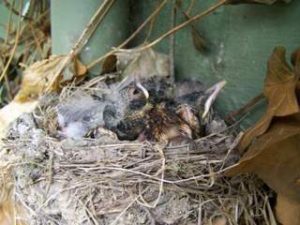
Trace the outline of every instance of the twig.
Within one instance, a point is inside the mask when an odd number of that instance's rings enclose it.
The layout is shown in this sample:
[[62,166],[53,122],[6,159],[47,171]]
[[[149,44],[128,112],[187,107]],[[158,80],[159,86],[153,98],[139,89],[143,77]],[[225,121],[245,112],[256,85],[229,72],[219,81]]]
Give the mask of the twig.
[[50,154],[49,162],[48,171],[48,183],[46,187],[46,193],[45,191],[46,196],[45,196],[46,198],[48,194],[52,183],[53,181],[53,172],[54,154],[52,151]]
[[119,46],[105,54],[105,55],[95,60],[88,65],[87,64],[87,69],[90,69],[99,63],[104,59],[110,55],[115,53],[120,49],[127,45],[141,30],[143,30],[146,25],[153,20],[156,16],[162,9],[166,4],[168,1],[169,0],[164,0],[153,12],[135,31],[122,43]]
[[193,22],[202,18],[208,15],[209,15],[216,10],[227,3],[229,1],[227,0],[220,0],[219,2],[213,5],[203,12],[198,14],[197,15],[192,17],[188,20],[175,27],[159,37],[147,45],[139,48],[135,50],[137,50],[142,51],[152,47],[157,44],[161,41],[165,39],[167,37],[180,30]]
[[[151,19],[147,33],[145,36],[144,42],[142,43],[147,43],[152,33],[154,26],[155,23],[158,15],[157,13],[156,16]],[[156,4],[159,5],[154,8],[157,9],[157,7],[160,7],[158,6],[160,5]]]
[[[193,22],[210,14],[216,10],[220,7],[226,4],[228,0],[219,0],[221,1],[217,3],[212,6],[205,11],[193,17],[170,30],[158,38],[147,45],[136,49],[141,51],[152,47],[161,41],[165,38],[169,36],[188,25]],[[120,45],[114,49],[103,56],[90,63],[87,67],[89,69],[93,67],[110,55],[113,54],[118,51],[121,51],[121,47],[122,48],[134,38],[156,15],[162,8],[167,2],[169,0],[164,0],[161,4],[144,22],[131,36]]]
[[[10,54],[10,56],[0,76],[0,82],[2,81],[4,77],[7,73],[9,67],[15,54],[18,44],[20,36],[21,20],[21,16],[19,16],[17,28],[16,34],[15,41],[14,45]],[[22,9],[23,1],[24,0],[21,0],[20,3],[20,10]]]
[[77,42],[75,43],[72,49],[69,54],[70,55],[77,55],[81,50],[87,42],[87,41],[92,35],[95,31],[99,24],[103,20],[105,16],[116,1],[117,0],[105,0],[98,9],[90,20],[86,27],[83,31]]
[[[12,94],[11,89],[9,83],[8,77],[6,73],[4,77],[5,85],[5,86],[7,90],[8,99],[11,100],[12,98]],[[0,70],[4,70],[2,69],[6,66],[3,64],[3,60],[0,59]]]
[[163,193],[163,189],[165,173],[165,167],[166,161],[163,150],[160,146],[156,145],[155,146],[156,150],[158,150],[160,154],[162,159],[161,159],[162,161],[161,166],[162,164],[160,171],[161,169],[161,177],[160,181],[158,197],[156,199],[153,204],[150,204],[146,202],[142,196],[142,194],[140,195],[143,203],[142,204],[139,200],[139,203],[149,208],[155,208],[159,202],[162,194]]
[[4,77],[5,82],[5,86],[7,91],[8,99],[10,102],[13,98],[12,93],[9,82],[8,77],[8,76],[6,73]]
[[31,31],[32,35],[33,38],[36,45],[37,49],[38,50],[41,57],[42,59],[43,55],[43,52],[40,41],[39,40],[36,35],[32,24],[29,24],[29,27]]
[[95,225],[100,225],[95,217],[95,216],[86,205],[86,204],[83,203],[81,199],[77,198],[79,199],[77,200],[85,210]]
[[231,123],[235,121],[235,117],[242,115],[243,115],[248,112],[252,110],[255,106],[257,104],[262,100],[265,98],[263,94],[264,93],[261,93],[250,100],[247,104],[243,106],[239,109],[230,113],[226,116],[225,117],[225,121],[229,123]]

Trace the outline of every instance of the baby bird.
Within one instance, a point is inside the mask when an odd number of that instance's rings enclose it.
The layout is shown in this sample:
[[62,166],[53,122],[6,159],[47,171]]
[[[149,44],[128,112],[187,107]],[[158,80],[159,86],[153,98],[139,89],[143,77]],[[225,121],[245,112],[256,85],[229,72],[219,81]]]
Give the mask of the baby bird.
[[139,83],[131,82],[126,86],[120,88],[119,93],[119,98],[115,99],[111,101],[105,106],[103,114],[104,123],[106,128],[115,132],[120,140],[135,140],[138,136],[142,129],[144,128],[143,117],[144,108],[147,102],[147,99],[149,95],[147,90]]
[[[126,100],[127,102],[125,107],[121,106],[124,103],[115,101],[105,107],[103,116],[104,118],[106,128],[107,128],[113,131],[117,134],[119,139],[124,140],[136,140],[145,128],[147,123],[149,110],[159,103],[165,101],[170,98],[173,86],[166,78],[156,77],[155,76],[150,78],[137,80],[133,80],[133,79],[123,83],[120,88],[121,98],[122,101]],[[120,113],[120,106],[124,109]]]
[[226,83],[225,81],[218,82],[210,88],[206,89],[204,85],[200,81],[188,80],[184,80],[176,84],[176,95],[175,99],[176,105],[176,111],[179,116],[190,126],[193,131],[193,137],[197,138],[205,135],[205,127],[209,121],[212,116],[212,106],[217,96],[220,92]]
[[135,88],[128,86],[122,87],[124,80],[122,82],[108,86],[105,84],[102,85],[101,90],[96,93],[89,93],[82,91],[76,91],[72,96],[68,97],[56,107],[58,122],[58,124],[61,130],[61,135],[66,138],[80,139],[84,137],[93,130],[99,127],[106,127],[111,130],[123,120],[130,103],[134,102],[137,99],[141,98],[139,88],[137,93],[135,93]]
[[83,137],[91,130],[99,126],[104,126],[103,120],[103,116],[104,103],[81,91],[77,91],[73,96],[69,97],[66,101],[59,104],[56,108],[57,112],[58,124],[61,130],[61,135],[66,138],[79,139]]
[[175,111],[174,111],[165,103],[159,103],[148,109],[145,113],[145,128],[139,137],[139,140],[146,140],[156,142],[164,143],[166,144],[173,140],[178,139],[176,138],[183,139],[187,139],[192,140],[192,131],[188,124],[177,115]]
[[[127,86],[123,94],[132,95],[123,115],[118,114],[118,105],[108,105],[104,111],[104,121],[111,121],[105,125],[115,132],[121,140],[133,140],[137,139],[141,141],[145,140],[150,141],[167,143],[176,140],[182,140],[184,143],[192,141],[194,139],[205,135],[205,131],[206,118],[209,114],[211,106],[214,102],[215,98],[225,84],[221,82],[206,90],[204,86],[200,81],[184,81],[177,83],[174,93],[174,86],[166,79],[152,77],[152,78],[133,82]],[[117,123],[111,123],[112,120]]]

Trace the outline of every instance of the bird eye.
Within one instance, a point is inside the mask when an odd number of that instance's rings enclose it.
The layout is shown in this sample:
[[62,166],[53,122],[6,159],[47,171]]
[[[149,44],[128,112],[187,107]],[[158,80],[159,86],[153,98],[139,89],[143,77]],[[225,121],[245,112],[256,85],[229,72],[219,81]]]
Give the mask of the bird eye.
[[139,94],[139,90],[138,89],[134,89],[133,94],[134,95],[135,95]]
[[82,120],[85,122],[90,122],[92,118],[91,117],[90,115],[87,115],[83,116]]

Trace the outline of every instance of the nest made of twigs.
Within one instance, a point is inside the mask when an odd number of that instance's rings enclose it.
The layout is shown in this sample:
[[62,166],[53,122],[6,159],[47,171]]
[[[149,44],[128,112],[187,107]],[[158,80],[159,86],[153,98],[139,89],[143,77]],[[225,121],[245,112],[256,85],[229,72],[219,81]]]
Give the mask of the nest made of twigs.
[[93,139],[89,138],[78,140],[66,139],[62,140],[49,136],[49,127],[54,120],[55,111],[51,105],[59,101],[59,97],[52,97],[47,106],[38,107],[35,112],[23,115],[11,125],[5,144],[11,162],[15,183],[14,196],[16,201],[26,210],[22,217],[28,224],[166,224],[217,224],[222,221],[226,224],[267,224],[270,216],[268,197],[268,192],[263,189],[263,184],[257,179],[251,176],[231,178],[224,177],[223,172],[238,160],[238,156],[234,150],[239,138],[228,130],[195,140],[195,144],[191,145],[186,144],[179,146],[163,146],[158,143],[119,141],[114,133],[98,128],[99,138]]

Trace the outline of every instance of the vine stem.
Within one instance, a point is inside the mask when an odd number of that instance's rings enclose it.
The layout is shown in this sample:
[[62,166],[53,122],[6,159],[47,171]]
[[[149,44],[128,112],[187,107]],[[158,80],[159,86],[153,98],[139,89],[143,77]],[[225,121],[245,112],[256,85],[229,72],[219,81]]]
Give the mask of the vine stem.
[[[200,19],[210,14],[222,6],[228,3],[228,0],[220,0],[220,1],[216,3],[203,12],[198,14],[197,15],[192,17],[188,20],[171,29],[167,32],[162,35],[158,38],[150,43],[142,47],[134,49],[137,51],[142,51],[152,47],[167,37],[171,35],[190,24],[195,21]],[[166,0],[154,11],[154,13],[150,15],[146,21],[131,35],[127,40],[117,47],[103,56],[97,59],[88,65],[87,68],[89,69],[93,67],[110,55],[116,53],[114,52],[122,51],[122,49],[137,33],[156,15],[156,12],[160,12],[161,7],[168,1]],[[123,51],[128,51],[126,50],[123,49]]]
[[117,47],[99,58],[90,63],[87,67],[87,69],[89,69],[93,67],[99,63],[104,59],[110,55],[111,55],[118,51],[118,49],[120,49],[124,47],[132,40],[133,40],[140,31],[153,20],[166,4],[168,1],[169,0],[164,0],[153,12],[135,31],[122,43]]

